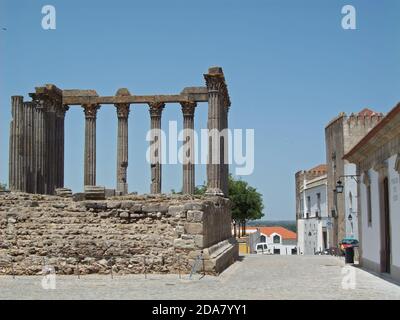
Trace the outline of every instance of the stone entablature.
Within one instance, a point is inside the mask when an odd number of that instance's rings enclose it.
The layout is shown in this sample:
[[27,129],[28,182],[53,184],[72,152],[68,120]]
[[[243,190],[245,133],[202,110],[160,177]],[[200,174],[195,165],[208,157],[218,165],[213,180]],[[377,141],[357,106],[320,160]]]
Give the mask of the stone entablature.
[[44,265],[53,266],[57,274],[67,274],[110,273],[112,267],[114,273],[124,274],[135,273],[188,273],[196,258],[203,252],[206,273],[215,274],[221,272],[237,258],[238,248],[231,234],[231,217],[229,200],[221,197],[202,197],[153,195],[117,197],[102,201],[74,201],[70,198],[19,193],[0,194],[0,274],[34,275],[42,273]]

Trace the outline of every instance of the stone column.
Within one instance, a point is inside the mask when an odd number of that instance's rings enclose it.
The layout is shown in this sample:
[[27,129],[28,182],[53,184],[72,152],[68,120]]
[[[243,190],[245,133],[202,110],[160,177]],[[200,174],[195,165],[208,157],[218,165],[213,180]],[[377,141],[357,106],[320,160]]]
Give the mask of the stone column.
[[166,105],[161,102],[154,102],[149,104],[149,109],[151,120],[151,135],[150,150],[151,172],[151,188],[150,192],[153,194],[161,193],[161,179],[162,175],[161,164],[161,117],[162,111]]
[[195,179],[194,156],[194,115],[196,104],[196,102],[188,101],[181,103],[183,116],[183,123],[185,142],[184,140],[183,151],[184,152],[183,159],[183,194],[194,194],[195,188]]
[[34,141],[35,149],[34,153],[35,161],[35,169],[36,176],[35,178],[36,184],[35,193],[42,194],[46,193],[47,187],[47,164],[46,159],[47,155],[46,148],[46,138],[45,115],[45,109],[43,100],[39,100],[33,96],[35,106],[34,109],[34,122],[35,130]]
[[46,111],[45,115],[46,127],[46,145],[47,155],[46,159],[47,175],[47,187],[46,194],[54,194],[55,189],[56,173],[57,150],[56,147],[56,107],[55,102],[49,99],[45,99]]
[[[225,196],[228,197],[228,193],[229,185],[228,187],[229,177],[229,161],[228,157],[229,153],[229,137],[228,132],[229,128],[228,123],[228,115],[230,104],[228,93],[224,91],[223,95],[221,111],[222,113],[222,120],[223,140],[221,148],[221,154],[223,158],[221,161],[222,165],[222,190]],[[226,91],[226,86],[225,89]]]
[[24,128],[25,133],[24,136],[24,167],[25,175],[24,184],[25,182],[24,191],[32,194],[35,190],[35,168],[34,145],[34,104],[31,102],[24,102],[24,115],[25,119]]
[[226,170],[224,168],[224,143],[221,143],[221,132],[224,128],[225,124],[224,107],[229,101],[225,80],[222,68],[214,67],[209,69],[208,74],[204,75],[208,91],[208,121],[207,125],[209,133],[209,148],[207,170],[207,195],[215,195],[224,196],[224,188],[226,193],[228,183],[227,180],[228,178]]
[[56,187],[61,189],[64,185],[64,157],[65,151],[64,153],[65,135],[65,117],[66,111],[70,108],[65,105],[60,105],[56,111],[56,132],[57,134],[56,139],[57,143],[56,147],[57,151],[57,157],[56,180]]
[[117,149],[117,194],[123,195],[128,193],[127,177],[128,157],[128,122],[129,108],[129,104],[116,104],[118,123]]
[[22,191],[23,161],[22,155],[23,139],[23,123],[24,119],[23,110],[23,96],[11,96],[12,110],[12,120],[10,126],[10,134],[9,175],[9,186],[10,190],[15,191]]
[[96,104],[87,104],[83,105],[85,116],[85,140],[84,163],[84,186],[96,186],[96,119],[97,111],[100,106]]

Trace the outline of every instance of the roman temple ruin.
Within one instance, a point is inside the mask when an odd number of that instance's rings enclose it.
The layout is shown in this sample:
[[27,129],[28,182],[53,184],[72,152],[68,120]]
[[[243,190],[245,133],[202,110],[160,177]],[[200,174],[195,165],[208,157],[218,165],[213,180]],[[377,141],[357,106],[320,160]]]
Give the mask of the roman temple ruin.
[[[212,274],[219,273],[236,260],[238,255],[238,247],[231,231],[231,204],[228,198],[228,165],[225,160],[228,144],[224,138],[213,134],[228,128],[228,114],[230,99],[222,68],[212,66],[204,76],[206,85],[202,87],[187,87],[178,95],[133,95],[125,88],[119,89],[114,96],[100,96],[93,90],[62,90],[51,84],[36,88],[30,95],[32,101],[24,102],[22,96],[12,96],[12,118],[10,128],[9,183],[10,192],[0,192],[0,274],[13,274],[28,275],[41,274],[49,265],[57,274],[118,273],[171,273],[190,272],[197,263],[203,271]],[[195,195],[195,166],[191,158],[194,152],[194,142],[190,130],[186,130],[183,149],[190,160],[183,164],[183,191],[181,195],[166,195],[161,193],[162,166],[160,162],[161,141],[159,134],[163,109],[170,103],[181,103],[184,129],[194,129],[194,116],[196,107],[199,102],[208,102],[208,133],[207,192],[203,195]],[[143,104],[149,107],[151,133],[150,149],[151,159],[150,167],[151,173],[150,194],[142,195],[129,194],[127,177],[128,161],[128,121],[131,104]],[[117,139],[116,189],[113,195],[106,194],[104,187],[96,186],[96,115],[104,104],[114,106],[118,120]],[[84,193],[74,194],[64,186],[64,121],[69,108],[81,106],[85,114]]]

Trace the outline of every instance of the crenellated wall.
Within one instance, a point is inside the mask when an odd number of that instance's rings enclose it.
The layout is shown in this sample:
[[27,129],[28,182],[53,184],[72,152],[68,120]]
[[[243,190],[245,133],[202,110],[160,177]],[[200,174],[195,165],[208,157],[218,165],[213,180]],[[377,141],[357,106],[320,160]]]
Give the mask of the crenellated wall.
[[203,197],[150,195],[117,197],[101,201],[74,201],[70,198],[20,193],[0,194],[0,274],[34,275],[42,273],[44,265],[53,267],[58,274],[68,274],[111,273],[111,266],[114,273],[168,273],[189,272],[195,259],[203,250],[204,264],[207,273],[215,274],[221,272],[237,258],[238,248],[231,235],[231,217],[229,200],[221,197]]

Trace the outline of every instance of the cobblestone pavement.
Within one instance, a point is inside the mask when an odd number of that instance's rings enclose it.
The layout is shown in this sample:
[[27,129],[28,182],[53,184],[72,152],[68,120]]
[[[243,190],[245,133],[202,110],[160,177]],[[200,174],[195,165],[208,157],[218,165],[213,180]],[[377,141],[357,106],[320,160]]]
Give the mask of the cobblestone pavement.
[[[42,276],[20,277],[0,276],[0,299],[197,299],[331,299],[400,299],[400,286],[394,284],[372,274],[354,267],[347,267],[343,269],[344,264],[342,259],[328,256],[276,256],[248,255],[243,257],[218,277],[206,276],[200,279],[200,275],[195,275],[191,281],[187,275],[183,275],[181,280],[178,275],[148,275],[146,280],[144,275],[110,276],[88,275],[79,277],[73,276],[56,276],[56,290],[42,289]],[[342,283],[351,287],[352,282],[350,277],[355,274],[355,289],[343,289]]]

